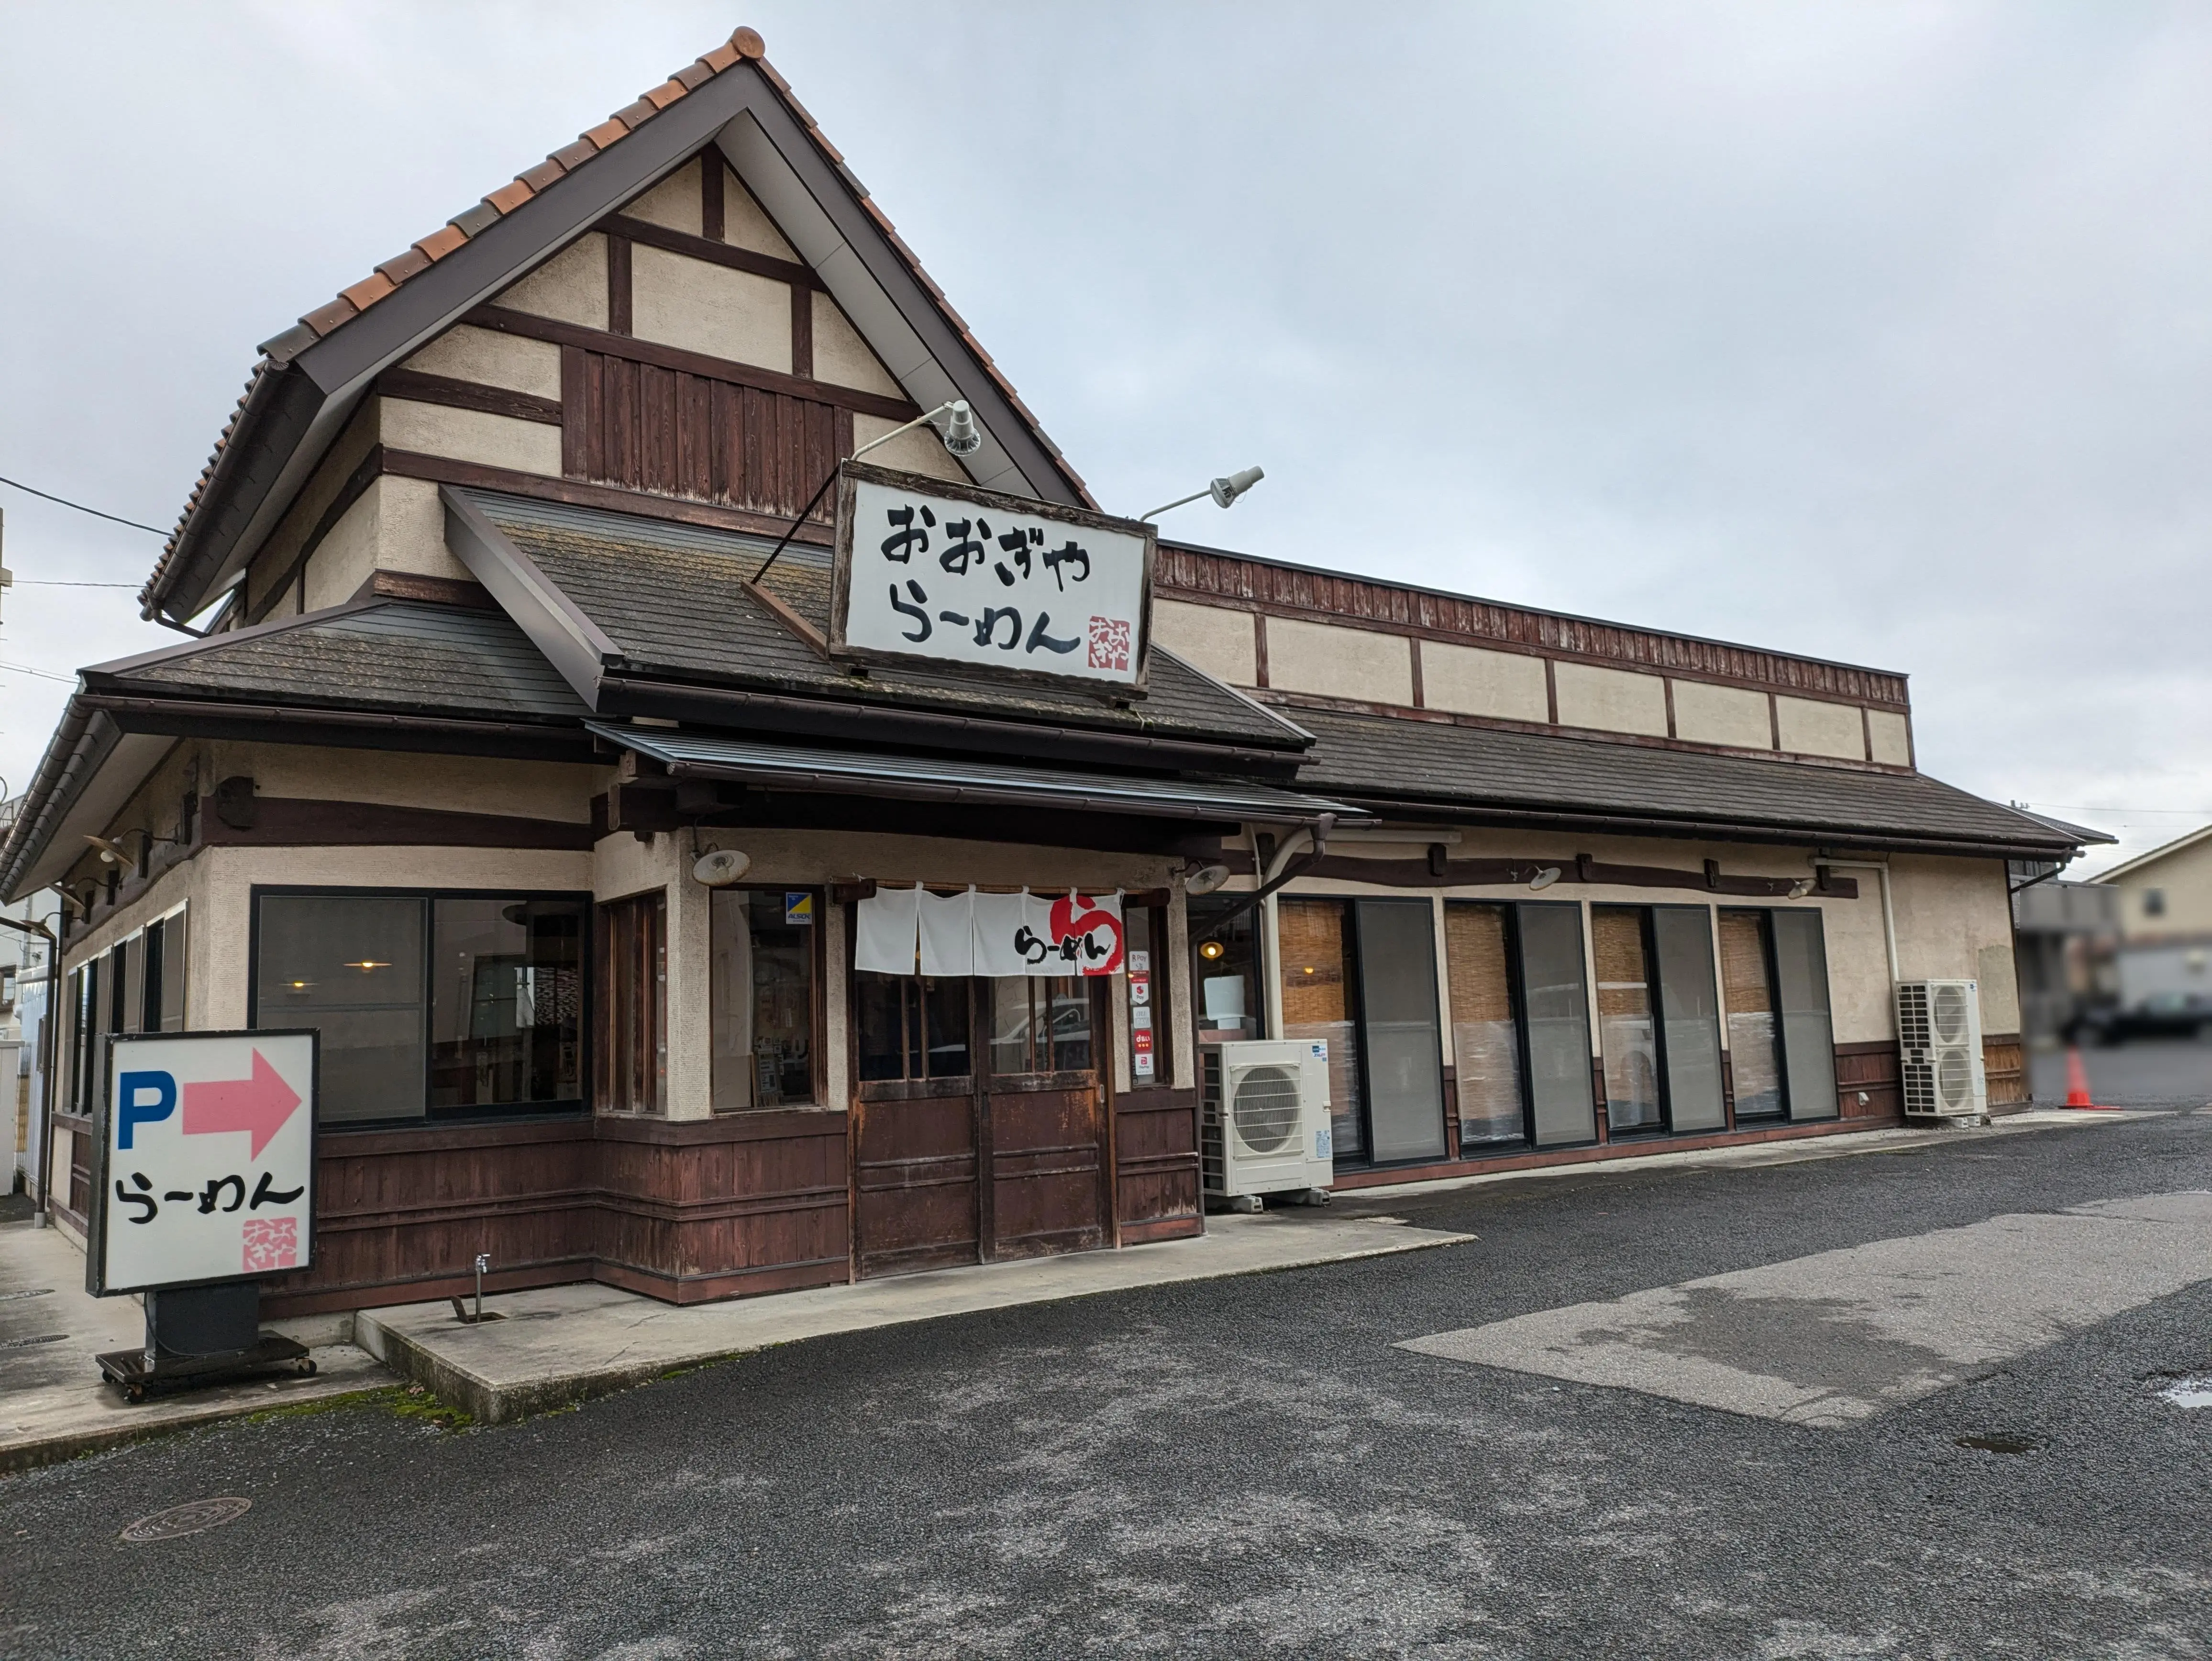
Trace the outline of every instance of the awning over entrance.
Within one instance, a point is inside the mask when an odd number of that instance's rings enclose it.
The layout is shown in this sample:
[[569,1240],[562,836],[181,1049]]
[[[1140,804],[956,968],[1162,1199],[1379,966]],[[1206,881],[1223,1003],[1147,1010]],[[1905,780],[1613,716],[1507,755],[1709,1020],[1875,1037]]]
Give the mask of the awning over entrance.
[[1355,820],[1369,817],[1337,801],[1255,784],[1070,771],[975,760],[957,760],[879,751],[800,748],[690,733],[586,722],[595,735],[665,764],[672,776],[735,781],[783,789],[982,805],[1061,808],[1157,818],[1311,824],[1324,815]]

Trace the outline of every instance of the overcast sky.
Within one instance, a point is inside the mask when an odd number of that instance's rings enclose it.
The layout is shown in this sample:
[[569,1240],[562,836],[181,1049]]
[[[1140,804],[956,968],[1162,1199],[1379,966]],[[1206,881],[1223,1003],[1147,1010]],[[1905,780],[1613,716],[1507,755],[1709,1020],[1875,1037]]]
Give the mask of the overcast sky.
[[[1133,513],[1255,461],[1269,477],[1229,514],[1197,504],[1168,520],[1171,533],[1252,552],[1910,672],[1922,766],[1957,785],[2113,830],[2136,852],[2212,818],[2212,9],[2145,4],[1261,6],[800,4],[29,5],[10,0],[0,29],[0,473],[164,528],[173,522],[264,339],[746,22],[1109,509]],[[179,638],[137,621],[132,590],[32,584],[143,581],[160,541],[0,490],[10,569],[0,662],[55,672]],[[24,788],[68,687],[0,670],[0,776]]]

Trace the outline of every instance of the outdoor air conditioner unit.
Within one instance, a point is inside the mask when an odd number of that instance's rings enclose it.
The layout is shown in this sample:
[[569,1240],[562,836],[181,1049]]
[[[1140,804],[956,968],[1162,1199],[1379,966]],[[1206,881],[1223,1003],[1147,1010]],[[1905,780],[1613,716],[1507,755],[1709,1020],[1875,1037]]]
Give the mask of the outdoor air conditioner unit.
[[1965,978],[1903,982],[1895,988],[1905,1110],[1908,1116],[1948,1118],[1986,1116],[1987,1092],[1977,982]]
[[1233,1210],[1258,1210],[1262,1195],[1325,1193],[1334,1181],[1327,1042],[1299,1040],[1233,1041],[1203,1048],[1202,1168],[1206,1196],[1226,1201]]

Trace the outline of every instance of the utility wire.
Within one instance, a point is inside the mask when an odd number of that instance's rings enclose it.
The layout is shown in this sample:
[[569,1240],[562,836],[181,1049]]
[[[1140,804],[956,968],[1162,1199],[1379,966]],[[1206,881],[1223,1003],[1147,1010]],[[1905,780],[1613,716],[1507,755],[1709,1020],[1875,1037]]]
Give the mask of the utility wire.
[[15,586],[58,586],[101,588],[134,588],[142,585],[131,582],[112,582],[57,580],[28,580]]
[[156,527],[133,521],[34,488],[9,478],[0,477],[0,483],[42,499],[80,511],[88,514],[159,536],[167,536],[167,532]]
[[73,684],[76,683],[76,677],[70,675],[63,675],[28,666],[0,661],[0,670],[5,670]]

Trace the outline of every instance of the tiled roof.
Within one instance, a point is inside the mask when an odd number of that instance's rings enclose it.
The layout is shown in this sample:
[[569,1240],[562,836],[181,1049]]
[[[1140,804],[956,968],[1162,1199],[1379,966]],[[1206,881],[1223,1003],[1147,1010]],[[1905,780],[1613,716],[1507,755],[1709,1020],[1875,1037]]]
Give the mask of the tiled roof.
[[422,710],[474,719],[574,721],[590,712],[505,613],[392,599],[378,601],[234,632],[83,671],[88,691],[137,691],[344,709]]
[[1466,806],[1509,816],[1514,812],[1716,825],[1844,843],[1856,836],[2018,850],[2021,855],[2075,846],[2063,830],[1928,777],[1686,751],[1432,721],[1298,708],[1295,717],[1317,738],[1298,786],[1362,799]]
[[[1194,742],[1252,745],[1294,753],[1304,742],[1298,729],[1164,652],[1152,658],[1146,697],[1125,709],[1085,691],[900,666],[873,666],[863,678],[823,657],[746,591],[744,584],[775,545],[773,539],[465,490],[456,492],[483,514],[622,653],[629,672],[751,686],[782,694],[860,705],[880,703]],[[819,634],[830,628],[830,588],[828,551],[792,544],[763,585]]]
[[203,499],[258,381],[270,368],[342,327],[560,179],[617,143],[714,77],[745,61],[752,62],[808,136],[851,188],[863,208],[1006,399],[1036,433],[1086,504],[1096,506],[1082,480],[1042,432],[1042,426],[854,174],[780,74],[765,60],[763,38],[750,27],[741,27],[726,41],[450,220],[299,319],[295,328],[264,344],[262,356],[139,598],[149,612],[179,545]]

